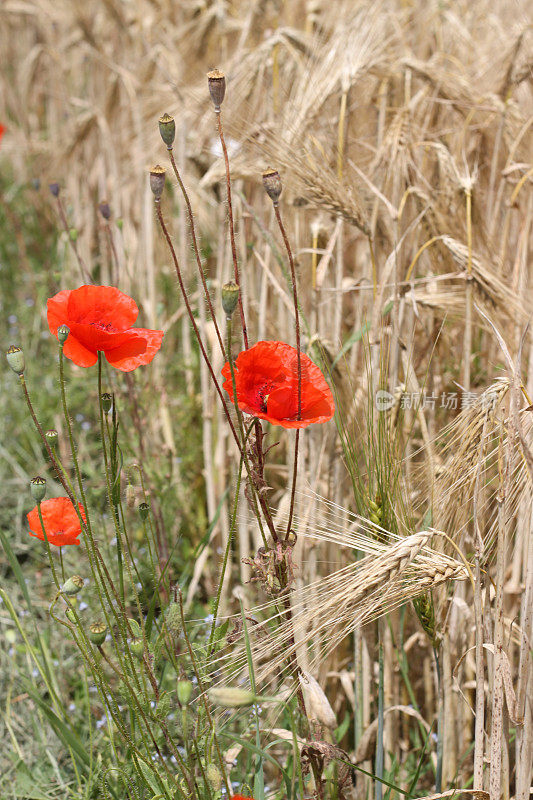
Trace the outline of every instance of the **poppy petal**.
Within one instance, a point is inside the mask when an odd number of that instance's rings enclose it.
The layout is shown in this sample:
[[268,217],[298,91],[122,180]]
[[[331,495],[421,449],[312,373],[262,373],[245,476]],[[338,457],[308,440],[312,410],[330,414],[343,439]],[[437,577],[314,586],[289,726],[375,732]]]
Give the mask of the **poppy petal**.
[[136,328],[127,333],[131,334],[128,341],[113,349],[105,351],[105,356],[108,362],[114,367],[122,371],[127,372],[131,371],[140,366],[150,363],[161,346],[164,331]]
[[63,352],[65,356],[79,366],[84,367],[90,367],[97,363],[97,352],[89,349],[83,344],[72,334],[70,334],[67,339],[63,347]]
[[[295,348],[285,343],[274,341],[270,342],[262,341],[238,355],[235,364],[235,383],[239,407],[245,412],[274,424],[289,428],[303,428],[311,424],[325,422],[333,416],[335,407],[332,393],[321,371],[306,354],[301,353],[301,412],[298,420],[298,355]],[[221,369],[224,380],[223,387],[233,400],[233,387],[229,362]]]
[[47,304],[47,319],[51,333],[57,338],[57,328],[63,324],[68,324],[68,300],[72,290],[62,290],[53,297],[48,299]]
[[93,324],[111,332],[121,332],[126,330],[134,324],[138,315],[138,307],[133,299],[116,288],[105,286],[84,285],[75,290],[71,291],[68,301],[68,315],[70,321],[85,324]]
[[[41,503],[41,513],[44,525],[44,531],[41,525],[37,506],[27,514],[27,518],[31,535],[43,541],[45,540],[44,532],[50,544],[60,546],[73,544],[79,546],[78,538],[82,531],[77,512],[69,498],[65,497],[51,498]],[[84,521],[86,520],[85,509],[79,504],[80,515]]]

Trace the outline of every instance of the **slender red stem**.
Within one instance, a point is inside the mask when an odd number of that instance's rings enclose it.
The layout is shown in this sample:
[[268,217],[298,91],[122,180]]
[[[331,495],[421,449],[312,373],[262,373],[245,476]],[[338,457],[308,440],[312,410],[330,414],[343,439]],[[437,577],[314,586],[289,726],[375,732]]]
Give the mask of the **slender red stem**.
[[198,247],[192,209],[188,195],[182,180],[175,161],[172,149],[168,148],[170,160],[176,177],[186,204],[191,236],[198,270],[204,291],[205,296],[216,333],[224,360],[227,360],[223,341],[206,282]]
[[171,238],[163,218],[160,203],[157,199],[155,202],[157,217],[166,240],[174,263],[182,296],[203,357],[208,368],[213,382],[222,404],[226,417],[239,451],[242,452],[240,441],[229,412],[226,402],[219,385],[209,358],[206,351],[188,299],[187,293],[184,285],[180,267]]
[[[217,121],[217,128],[223,152],[225,164],[229,224],[230,236],[235,283],[240,287],[239,272],[235,239],[233,212],[231,191],[230,172],[229,159],[222,128],[221,114],[220,109],[215,109]],[[239,308],[243,333],[243,339],[245,350],[249,348],[248,341],[247,330],[241,293],[239,296]]]
[[[300,327],[298,301],[296,277],[294,261],[290,245],[281,217],[277,200],[274,204],[275,215],[285,246],[290,266],[294,306],[297,359],[298,393],[298,414],[297,419],[301,420],[301,352]],[[286,535],[288,535],[291,529],[294,510],[295,497],[297,477],[299,442],[300,429],[296,429],[294,457],[291,496],[289,514]]]

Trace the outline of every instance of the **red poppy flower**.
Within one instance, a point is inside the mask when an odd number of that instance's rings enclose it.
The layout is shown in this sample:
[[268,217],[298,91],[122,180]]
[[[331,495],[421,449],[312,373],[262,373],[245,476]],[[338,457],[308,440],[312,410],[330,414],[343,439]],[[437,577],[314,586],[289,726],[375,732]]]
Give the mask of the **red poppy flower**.
[[[298,421],[298,386],[297,353],[295,348],[282,342],[274,341],[260,341],[248,350],[240,352],[235,363],[235,377],[238,405],[242,411],[286,428],[303,428],[313,423],[324,423],[333,416],[335,409],[332,393],[320,370],[307,355],[301,353],[301,419]],[[223,387],[233,399],[233,390],[230,366],[227,362],[221,371],[225,380]]]
[[[41,510],[44,526],[44,531],[40,521],[37,506],[26,515],[30,529],[30,535],[44,541],[45,539],[44,532],[46,533],[49,543],[59,546],[68,545],[80,545],[78,538],[81,533],[80,520],[72,502],[66,497],[46,499],[41,504]],[[86,520],[84,507],[79,503],[79,508],[82,519]]]
[[117,369],[126,372],[132,371],[138,366],[148,364],[160,348],[164,332],[157,330],[150,330],[132,327],[138,315],[138,308],[134,300],[114,287],[85,285],[75,290],[63,290],[47,301],[47,317],[51,333],[57,338],[57,328],[63,324],[69,326],[70,332],[63,349],[65,356],[81,367],[90,367],[96,363],[98,351],[103,352],[108,362]]
[[0,126],[0,143],[2,138],[2,137],[6,129],[5,128],[1,123]]

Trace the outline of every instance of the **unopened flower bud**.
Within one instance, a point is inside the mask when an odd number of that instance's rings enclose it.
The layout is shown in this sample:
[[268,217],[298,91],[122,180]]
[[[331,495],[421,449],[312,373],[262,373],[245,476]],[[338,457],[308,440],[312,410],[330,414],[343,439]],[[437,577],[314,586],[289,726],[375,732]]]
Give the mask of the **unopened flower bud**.
[[101,398],[102,406],[104,413],[108,414],[110,412],[112,405],[112,394],[105,392],[107,393],[102,393]]
[[76,228],[70,228],[69,233],[69,237],[71,241],[76,242],[78,237],[78,232]]
[[215,107],[215,111],[220,111],[220,107],[224,99],[226,87],[225,74],[217,69],[215,69],[207,73],[209,90],[211,98]]
[[140,660],[143,656],[144,650],[144,644],[143,639],[139,637],[134,637],[130,642],[130,649],[134,656]]
[[177,683],[177,695],[178,701],[181,706],[187,706],[191,697],[193,688],[192,683],[188,680],[179,680]]
[[251,691],[235,687],[213,687],[208,691],[208,695],[212,703],[221,706],[235,708],[249,706],[254,702],[255,696]]
[[97,646],[101,646],[105,640],[107,633],[107,625],[103,622],[99,621],[90,625],[88,637],[91,642]]
[[163,192],[165,184],[166,170],[158,164],[150,169],[150,187],[156,201],[159,201]]
[[40,503],[44,499],[46,492],[46,479],[39,476],[37,476],[30,481],[30,488],[32,496],[36,503]]
[[74,575],[67,579],[67,581],[63,585],[61,589],[62,593],[71,596],[75,595],[80,592],[84,585],[84,581],[82,577],[78,575]]
[[147,519],[149,515],[150,511],[150,505],[145,502],[141,502],[138,507],[138,511],[140,516],[143,521]]
[[168,149],[171,151],[175,137],[175,122],[173,117],[166,113],[159,118],[159,129],[161,137]]
[[235,282],[231,281],[223,285],[221,292],[223,309],[227,318],[231,318],[232,315],[238,303],[240,291],[239,287]]
[[50,429],[45,432],[45,436],[50,446],[54,446],[57,445],[58,441],[58,431],[54,429]]
[[107,200],[102,200],[98,206],[99,211],[103,218],[107,221],[111,218],[111,210],[109,204]]
[[60,187],[58,182],[53,182],[49,184],[49,189],[52,195],[57,198],[59,195],[60,191]]
[[126,503],[129,508],[133,508],[135,504],[135,487],[131,484],[127,484],[126,489]]
[[60,345],[64,345],[70,333],[70,328],[65,324],[63,324],[58,327],[57,332],[58,340]]
[[74,624],[78,624],[77,623],[76,615],[73,609],[69,607],[69,608],[66,609],[65,614],[68,620]]
[[22,348],[12,344],[6,352],[6,358],[10,367],[16,374],[21,375],[24,373],[25,367],[25,360]]
[[223,779],[221,773],[214,763],[209,763],[206,768],[206,776],[208,781],[215,792],[219,792],[221,790],[223,783]]
[[282,191],[282,183],[278,171],[270,168],[262,174],[263,185],[268,195],[275,205],[277,205]]

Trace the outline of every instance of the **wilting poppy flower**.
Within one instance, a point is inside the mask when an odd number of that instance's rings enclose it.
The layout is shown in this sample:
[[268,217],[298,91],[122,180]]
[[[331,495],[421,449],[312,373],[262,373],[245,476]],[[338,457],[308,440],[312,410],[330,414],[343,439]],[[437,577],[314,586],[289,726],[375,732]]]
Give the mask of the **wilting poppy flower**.
[[48,300],[47,306],[48,310],[47,317],[51,333],[57,338],[57,328],[64,324],[69,327],[70,333],[64,345],[64,355],[78,365],[84,367],[90,367],[96,363],[98,350],[103,352],[108,362],[114,367],[125,372],[133,371],[138,366],[148,364],[160,348],[164,332],[157,330],[150,330],[132,327],[138,315],[138,308],[134,300],[114,287],[85,285],[75,290],[63,290]]
[[[30,535],[44,541],[45,539],[44,533],[45,531],[49,543],[59,546],[68,545],[80,545],[78,538],[81,533],[80,520],[73,504],[67,497],[46,499],[41,504],[41,510],[44,526],[44,532],[39,517],[37,506],[26,515],[30,529]],[[79,503],[79,508],[82,519],[86,519],[84,507]]]
[[[295,348],[282,342],[274,341],[260,341],[248,350],[240,352],[235,362],[235,379],[238,405],[242,411],[286,428],[303,428],[313,423],[324,423],[333,416],[335,409],[332,393],[320,370],[307,355],[301,353],[301,417],[298,421],[298,385],[297,352]],[[221,371],[225,380],[223,387],[233,399],[233,390],[230,366],[227,362]]]

